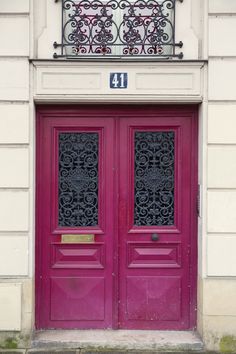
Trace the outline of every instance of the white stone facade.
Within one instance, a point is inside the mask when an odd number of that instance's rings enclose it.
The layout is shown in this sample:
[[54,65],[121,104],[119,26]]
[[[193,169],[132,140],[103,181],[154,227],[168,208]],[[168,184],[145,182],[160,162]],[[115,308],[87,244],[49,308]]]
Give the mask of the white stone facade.
[[[235,214],[236,206],[236,47],[234,43],[236,31],[236,7],[235,0],[185,0],[177,3],[176,40],[184,42],[184,59],[177,61],[129,63],[124,62],[114,63],[63,61],[53,59],[53,41],[60,41],[61,12],[60,1],[56,3],[52,0],[13,0],[0,2],[0,163],[1,167],[0,180],[0,343],[4,343],[8,336],[16,338],[19,346],[29,345],[29,339],[34,329],[35,296],[34,291],[35,255],[35,105],[43,103],[106,103],[110,102],[141,103],[190,103],[199,104],[199,180],[201,200],[198,228],[198,312],[197,329],[208,349],[219,349],[226,336],[236,336],[236,218]],[[128,91],[122,92],[118,91],[114,92],[106,85],[109,73],[114,68],[125,69],[129,75],[130,85]]]

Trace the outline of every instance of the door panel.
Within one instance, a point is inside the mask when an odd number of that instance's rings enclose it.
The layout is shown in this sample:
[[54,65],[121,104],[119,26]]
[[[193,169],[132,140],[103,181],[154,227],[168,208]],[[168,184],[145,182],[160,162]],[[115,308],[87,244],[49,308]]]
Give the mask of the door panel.
[[83,320],[92,321],[103,321],[104,319],[105,308],[104,287],[104,277],[89,277],[89,280],[85,277],[65,277],[51,277],[51,320],[74,321]]
[[179,268],[181,265],[181,260],[180,247],[178,243],[172,243],[174,244],[168,243],[165,244],[161,243],[155,244],[140,242],[127,242],[127,262],[128,268]]
[[[63,113],[56,114],[50,111],[40,113],[38,119],[38,214],[38,246],[37,253],[38,275],[37,328],[113,328],[113,274],[113,216],[114,194],[109,192],[113,190],[113,171],[114,155],[111,149],[114,139],[114,120],[87,116],[88,111],[80,114],[73,114],[69,117]],[[63,236],[68,235],[65,243]],[[86,241],[87,237],[92,240]]]
[[190,327],[189,312],[190,295],[188,288],[190,281],[190,272],[185,270],[190,269],[190,252],[191,218],[187,215],[191,208],[191,187],[192,153],[191,148],[192,121],[187,117],[157,117],[140,116],[132,119],[120,118],[120,187],[119,191],[121,208],[119,225],[120,229],[120,310],[119,324],[120,328],[159,329],[186,329]]
[[72,268],[99,269],[104,268],[105,264],[105,247],[103,243],[96,242],[96,244],[80,244],[76,246],[75,244],[71,245],[69,244],[53,243],[51,253],[52,251],[52,259],[51,268]]
[[38,110],[37,123],[37,213],[36,278],[36,328],[82,328],[177,329],[189,329],[195,326],[196,243],[196,147],[196,107],[128,107],[124,106],[84,107],[67,108],[43,107]]
[[179,321],[181,318],[180,303],[181,305],[181,278],[177,276],[127,276],[127,316],[126,320],[131,321],[137,321],[137,325],[141,321],[150,322],[151,323],[163,321]]

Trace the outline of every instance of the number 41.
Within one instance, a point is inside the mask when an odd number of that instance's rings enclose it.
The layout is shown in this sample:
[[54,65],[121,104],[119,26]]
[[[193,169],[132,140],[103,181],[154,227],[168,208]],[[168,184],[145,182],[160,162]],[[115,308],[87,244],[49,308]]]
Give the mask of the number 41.
[[110,87],[113,88],[127,88],[127,73],[111,73],[110,80]]

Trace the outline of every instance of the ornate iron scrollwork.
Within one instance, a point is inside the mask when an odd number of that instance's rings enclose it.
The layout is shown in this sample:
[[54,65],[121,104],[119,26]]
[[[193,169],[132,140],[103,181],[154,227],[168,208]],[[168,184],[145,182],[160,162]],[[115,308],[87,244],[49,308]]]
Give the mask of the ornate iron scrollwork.
[[138,226],[159,226],[174,225],[174,132],[135,132],[135,199],[134,224]]
[[181,59],[184,53],[175,54],[175,46],[182,47],[183,42],[175,43],[175,11],[176,1],[182,2],[182,0],[74,0],[62,0],[62,44],[54,43],[54,48],[61,47],[61,54],[54,53],[54,58],[61,57],[68,57],[77,58],[87,56],[98,56],[103,57],[112,56],[116,57],[137,56],[150,56],[158,58],[165,57],[177,57]]
[[59,218],[59,226],[67,227],[84,226],[94,226],[98,225],[98,133],[60,133],[59,136]]

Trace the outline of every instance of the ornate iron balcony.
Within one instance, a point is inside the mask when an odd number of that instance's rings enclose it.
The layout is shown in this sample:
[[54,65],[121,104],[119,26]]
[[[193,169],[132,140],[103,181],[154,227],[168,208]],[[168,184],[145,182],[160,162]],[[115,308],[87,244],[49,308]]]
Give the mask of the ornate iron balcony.
[[116,57],[129,58],[133,57],[172,58],[176,57],[182,60],[183,52],[176,54],[175,50],[176,46],[182,48],[183,42],[175,43],[175,21],[176,1],[183,2],[183,0],[78,0],[60,0],[62,2],[62,36],[61,43],[54,42],[54,48],[62,47],[60,54],[54,53],[54,58],[64,57],[77,59],[87,57]]

